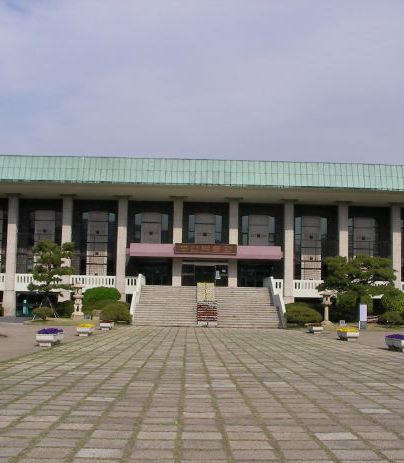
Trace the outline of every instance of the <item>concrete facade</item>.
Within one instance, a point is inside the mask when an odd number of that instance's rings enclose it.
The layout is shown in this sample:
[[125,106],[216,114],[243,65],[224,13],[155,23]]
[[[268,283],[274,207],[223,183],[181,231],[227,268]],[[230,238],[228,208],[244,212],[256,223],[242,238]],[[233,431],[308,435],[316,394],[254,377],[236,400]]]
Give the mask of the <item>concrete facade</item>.
[[[54,236],[57,242],[76,241],[77,253],[75,259],[78,275],[86,274],[98,281],[106,281],[117,288],[126,300],[128,283],[127,278],[143,272],[147,282],[153,281],[153,272],[158,277],[155,284],[188,285],[206,276],[220,286],[261,286],[264,277],[272,276],[280,282],[286,303],[297,297],[312,297],[323,273],[323,260],[329,255],[352,257],[352,252],[361,252],[390,257],[397,277],[396,286],[402,289],[402,226],[404,191],[375,191],[363,189],[356,191],[346,188],[287,187],[232,186],[223,183],[209,186],[192,184],[181,185],[127,184],[80,183],[72,184],[68,182],[51,183],[45,181],[17,184],[22,199],[59,201],[61,205],[48,210],[43,207],[34,212],[35,225],[26,223],[28,216],[19,214],[20,199],[14,184],[0,182],[0,195],[3,199],[2,219],[5,232],[3,259],[3,306],[7,315],[14,315],[16,308],[16,293],[25,291],[15,267],[19,259],[27,259],[30,249],[21,247],[19,228],[34,231],[30,242],[43,232],[40,226],[51,216],[46,236]],[[177,253],[175,244],[189,245],[188,252]],[[101,243],[97,240],[96,232],[107,235],[108,240]],[[84,246],[90,242],[90,234],[95,248],[91,252]],[[317,212],[322,208],[333,209],[332,213]],[[301,282],[312,282],[310,292]],[[295,212],[302,205],[307,213]],[[136,223],[138,213],[142,216],[141,223]],[[306,288],[297,295],[296,287]],[[101,262],[100,266],[93,265],[98,258]],[[59,215],[62,223],[56,226]]]

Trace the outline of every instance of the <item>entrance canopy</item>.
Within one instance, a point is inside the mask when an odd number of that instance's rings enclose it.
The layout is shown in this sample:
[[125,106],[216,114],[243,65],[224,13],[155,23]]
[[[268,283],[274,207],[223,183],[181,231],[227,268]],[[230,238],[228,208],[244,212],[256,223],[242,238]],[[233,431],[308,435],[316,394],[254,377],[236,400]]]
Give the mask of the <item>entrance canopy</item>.
[[176,257],[181,258],[188,258],[209,259],[216,258],[230,260],[282,260],[283,254],[280,246],[236,246],[236,251],[234,254],[220,253],[208,253],[204,254],[199,252],[197,253],[175,253],[175,245],[173,244],[131,243],[127,253],[130,257],[161,257],[172,258]]

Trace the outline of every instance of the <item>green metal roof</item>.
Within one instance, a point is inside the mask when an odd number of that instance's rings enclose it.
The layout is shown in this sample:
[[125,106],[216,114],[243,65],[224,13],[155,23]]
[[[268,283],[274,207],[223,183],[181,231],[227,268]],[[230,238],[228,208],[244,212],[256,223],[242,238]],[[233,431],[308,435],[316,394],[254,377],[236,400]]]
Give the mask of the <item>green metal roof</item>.
[[392,191],[404,191],[404,166],[398,165],[304,162],[262,161],[178,159],[148,158],[94,157],[24,156],[16,156],[2,155],[0,159],[0,182],[25,182],[92,183],[121,184],[197,185],[240,187],[307,188],[338,188]]

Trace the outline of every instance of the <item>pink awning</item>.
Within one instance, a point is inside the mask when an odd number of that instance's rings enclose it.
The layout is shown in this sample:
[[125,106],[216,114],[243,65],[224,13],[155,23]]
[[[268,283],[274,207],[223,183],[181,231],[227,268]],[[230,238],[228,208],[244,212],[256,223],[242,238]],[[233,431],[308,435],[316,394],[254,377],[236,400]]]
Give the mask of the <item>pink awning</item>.
[[138,243],[131,243],[127,253],[130,257],[146,257],[155,258],[162,257],[171,258],[176,257],[184,259],[222,259],[231,260],[235,259],[240,260],[282,260],[283,254],[280,246],[237,246],[237,255],[211,254],[174,254],[174,244],[160,244]]

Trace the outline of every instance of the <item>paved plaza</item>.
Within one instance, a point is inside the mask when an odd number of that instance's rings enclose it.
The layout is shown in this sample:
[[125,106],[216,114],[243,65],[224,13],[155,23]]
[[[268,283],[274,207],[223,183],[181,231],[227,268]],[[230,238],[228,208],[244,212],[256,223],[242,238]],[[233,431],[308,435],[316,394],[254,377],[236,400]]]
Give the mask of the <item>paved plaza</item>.
[[138,462],[245,462],[282,461],[330,462],[385,461],[404,462],[404,354],[296,331],[133,327],[129,326],[95,336],[0,363],[0,462]]

